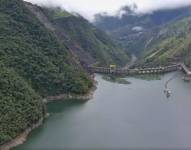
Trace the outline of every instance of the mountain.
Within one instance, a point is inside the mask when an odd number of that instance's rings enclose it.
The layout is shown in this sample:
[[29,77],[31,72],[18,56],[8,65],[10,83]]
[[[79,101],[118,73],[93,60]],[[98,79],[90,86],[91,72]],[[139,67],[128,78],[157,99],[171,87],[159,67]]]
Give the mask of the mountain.
[[143,53],[143,57],[141,63],[143,63],[146,65],[154,65],[158,64],[162,65],[177,62],[184,62],[189,66],[191,67],[191,16],[189,17],[185,17],[181,19],[173,21],[161,27],[157,33],[148,44],[146,48]]
[[13,0],[9,1],[5,0],[1,0],[0,3],[0,67],[1,65],[0,74],[0,144],[13,138],[25,129],[38,121],[44,114],[44,105],[42,102],[43,97],[61,94],[65,93],[84,94],[91,88],[93,84],[89,76],[84,71],[80,65],[76,63],[73,56],[69,53],[68,47],[58,40],[56,36],[46,28],[44,26],[28,9],[22,1],[18,0]]
[[99,28],[103,30],[108,32],[108,34],[109,34],[128,51],[135,54],[140,55],[147,49],[147,46],[157,34],[159,34],[164,25],[165,25],[171,22],[180,20],[185,17],[189,17],[191,14],[191,7],[186,7],[174,9],[166,10],[159,10],[152,12],[154,13],[146,14],[139,14],[135,13],[135,11],[136,7],[133,8],[125,7],[120,10],[120,11],[124,13],[119,17],[114,16],[110,16],[99,14],[96,17],[95,23],[94,24]]
[[70,50],[72,54],[76,56],[82,64],[96,64],[102,66],[107,66],[111,64],[123,65],[127,63],[129,58],[127,54],[124,50],[114,43],[114,41],[102,31],[98,29],[82,17],[77,14],[73,15],[59,8],[44,8],[32,5],[28,2],[27,6],[31,11],[34,15],[36,15],[39,19],[48,28],[54,31],[55,33],[62,42],[65,43]]
[[43,8],[24,2],[21,0],[0,0],[0,85],[0,145],[16,137],[17,135],[33,125],[43,118],[46,113],[45,105],[42,100],[48,96],[53,96],[61,94],[85,94],[93,87],[93,82],[89,75],[82,66],[96,63],[98,65],[108,65],[112,63],[120,65],[127,63],[128,57],[124,51],[116,45],[113,42],[105,33],[97,29],[87,21],[80,16],[71,14],[58,8]]

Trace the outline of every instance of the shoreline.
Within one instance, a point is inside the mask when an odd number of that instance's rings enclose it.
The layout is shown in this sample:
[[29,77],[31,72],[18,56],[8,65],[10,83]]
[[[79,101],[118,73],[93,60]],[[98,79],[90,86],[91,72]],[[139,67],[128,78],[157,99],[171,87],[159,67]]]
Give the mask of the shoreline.
[[96,85],[98,84],[95,82],[93,87],[87,92],[88,93],[83,95],[71,94],[62,94],[55,96],[50,96],[46,97],[43,101],[45,103],[47,103],[55,101],[63,101],[73,99],[84,101],[89,101],[87,100],[93,99],[94,92],[96,91],[97,87]]
[[38,123],[34,124],[30,127],[26,129],[26,130],[10,141],[5,143],[6,144],[4,144],[0,146],[0,150],[10,150],[10,149],[22,144],[26,141],[28,136],[31,132],[32,131],[37,128],[43,124],[44,118],[41,118]]
[[[13,139],[1,145],[0,146],[0,150],[9,150],[24,143],[27,139],[29,134],[35,129],[39,127],[43,124],[44,119],[48,117],[48,113],[47,115],[40,119],[38,123],[34,124],[30,127],[26,129],[16,137]],[[81,95],[67,94],[63,94],[56,96],[50,96],[44,99],[43,100],[44,104],[55,101],[63,101],[73,99],[85,101],[87,101],[91,99],[93,99],[94,92],[96,91],[97,87],[97,80],[96,82],[93,78],[94,85],[93,83],[93,87],[86,93],[88,94]]]

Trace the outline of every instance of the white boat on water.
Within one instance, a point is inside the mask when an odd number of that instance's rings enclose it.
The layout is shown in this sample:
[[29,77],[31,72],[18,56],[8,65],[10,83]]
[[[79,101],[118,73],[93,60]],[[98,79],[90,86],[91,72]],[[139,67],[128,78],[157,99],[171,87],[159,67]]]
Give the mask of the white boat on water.
[[164,92],[168,98],[169,97],[170,97],[172,92],[171,91],[170,89],[165,89]]

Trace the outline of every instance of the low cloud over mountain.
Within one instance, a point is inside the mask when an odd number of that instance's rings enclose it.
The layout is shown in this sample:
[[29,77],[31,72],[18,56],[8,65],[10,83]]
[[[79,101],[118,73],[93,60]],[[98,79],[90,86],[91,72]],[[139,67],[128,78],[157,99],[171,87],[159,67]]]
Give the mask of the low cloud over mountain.
[[150,13],[157,10],[164,9],[171,9],[180,7],[184,7],[190,5],[191,5],[191,0],[24,0],[26,1],[37,4],[41,5],[52,6],[59,6],[71,12],[76,12],[80,14],[86,18],[90,20],[93,20],[95,14],[106,12],[109,15],[115,15],[119,14],[120,7],[121,8],[125,6],[135,6],[137,7],[135,11],[138,13]]

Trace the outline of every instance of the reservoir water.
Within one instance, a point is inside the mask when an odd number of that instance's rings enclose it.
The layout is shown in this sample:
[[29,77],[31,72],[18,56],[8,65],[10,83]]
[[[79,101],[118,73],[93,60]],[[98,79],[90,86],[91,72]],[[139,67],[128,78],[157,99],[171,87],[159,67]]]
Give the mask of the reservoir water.
[[[132,149],[166,149],[170,148],[175,149],[181,149],[186,148],[191,149],[191,84],[183,81],[181,73],[172,73],[161,76],[161,80],[155,80],[149,81],[133,78],[128,78],[126,79],[132,83],[128,85],[124,85],[110,82],[103,80],[101,76],[97,74],[96,79],[98,82],[98,88],[95,93],[93,99],[87,102],[78,102],[74,101],[56,102],[48,104],[48,109],[50,116],[41,127],[33,131],[30,135],[26,143],[14,149],[17,150],[44,150],[83,149]],[[170,98],[166,98],[166,95],[164,94],[165,82],[169,80],[172,76],[176,76],[169,84],[172,94]]]

